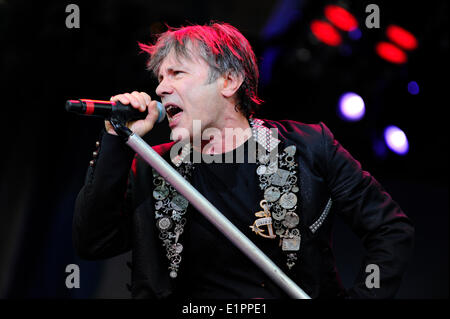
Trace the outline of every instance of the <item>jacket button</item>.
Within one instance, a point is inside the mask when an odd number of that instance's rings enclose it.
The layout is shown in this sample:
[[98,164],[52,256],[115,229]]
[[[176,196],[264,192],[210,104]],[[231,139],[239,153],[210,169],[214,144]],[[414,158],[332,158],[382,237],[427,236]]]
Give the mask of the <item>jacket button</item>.
[[95,144],[97,148],[100,146],[100,142],[98,141],[97,140]]
[[89,163],[89,164],[91,167],[94,166],[94,160],[91,160]]
[[95,159],[98,155],[98,152],[94,151],[92,154]]

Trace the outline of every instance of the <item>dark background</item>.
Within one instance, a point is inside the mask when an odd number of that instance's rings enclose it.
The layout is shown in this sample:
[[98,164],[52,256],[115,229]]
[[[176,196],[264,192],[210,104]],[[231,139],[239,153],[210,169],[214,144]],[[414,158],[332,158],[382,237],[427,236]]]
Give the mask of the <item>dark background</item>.
[[[105,100],[116,94],[135,90],[148,92],[155,99],[155,81],[145,69],[146,56],[139,53],[138,42],[150,42],[154,34],[165,31],[165,23],[176,27],[192,23],[204,24],[212,20],[225,21],[235,26],[250,40],[261,67],[260,96],[265,102],[257,117],[274,119],[288,119],[309,123],[325,122],[335,136],[368,171],[378,179],[416,225],[416,245],[413,257],[397,298],[448,298],[448,230],[447,121],[444,94],[448,88],[448,4],[444,1],[411,2],[407,1],[325,1],[320,0],[198,1],[50,1],[42,2],[0,0],[0,12],[2,153],[0,171],[0,298],[130,298],[125,285],[131,279],[126,263],[130,258],[129,253],[106,261],[92,262],[80,260],[72,249],[71,230],[74,201],[83,183],[86,169],[103,123],[101,119],[83,118],[65,112],[64,106],[67,99],[87,98]],[[344,43],[337,48],[316,41],[308,26],[313,19],[324,19],[323,9],[326,4],[342,4],[357,17],[362,34],[360,40],[352,40],[343,32]],[[408,53],[408,63],[400,65],[387,62],[376,55],[374,47],[377,42],[386,40],[385,29],[390,24],[397,24],[413,33],[419,41],[419,48]],[[346,287],[351,287],[363,251],[348,227],[337,220],[334,242],[338,267]],[[335,113],[339,96],[346,91],[355,91],[365,99],[367,115],[358,123],[343,122]],[[390,123],[401,127],[409,138],[410,150],[406,156],[399,156],[386,149],[382,141],[382,129]],[[65,266],[76,263],[81,268],[81,289],[66,289]],[[365,28],[365,6],[374,2],[380,7],[381,29]],[[67,29],[65,7],[71,3],[79,5],[81,22],[79,29]],[[152,130],[151,144],[168,141],[169,131],[166,124]],[[416,80],[420,87],[419,95],[408,94],[407,83]]]

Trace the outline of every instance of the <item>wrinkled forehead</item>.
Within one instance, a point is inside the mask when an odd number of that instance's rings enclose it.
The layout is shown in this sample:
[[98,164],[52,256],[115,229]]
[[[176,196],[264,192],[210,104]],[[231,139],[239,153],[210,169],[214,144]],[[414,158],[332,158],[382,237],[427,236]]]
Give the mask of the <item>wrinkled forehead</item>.
[[162,59],[160,64],[156,72],[158,77],[165,69],[184,66],[184,67],[196,64],[202,65],[207,67],[207,64],[200,52],[200,49],[198,45],[193,45],[190,41],[183,44],[173,45],[170,49],[166,57]]

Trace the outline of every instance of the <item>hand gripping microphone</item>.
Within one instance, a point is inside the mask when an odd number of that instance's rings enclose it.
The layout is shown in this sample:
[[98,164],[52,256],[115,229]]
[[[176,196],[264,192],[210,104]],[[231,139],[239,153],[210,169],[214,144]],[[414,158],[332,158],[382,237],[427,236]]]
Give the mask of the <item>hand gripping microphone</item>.
[[[83,115],[101,117],[109,120],[114,114],[119,114],[128,121],[143,119],[147,116],[148,113],[147,108],[143,113],[129,105],[125,105],[119,102],[84,99],[77,100],[70,100],[66,101],[66,111],[72,112]],[[158,116],[157,123],[159,123],[163,121],[166,115],[166,111],[161,102],[157,101]]]

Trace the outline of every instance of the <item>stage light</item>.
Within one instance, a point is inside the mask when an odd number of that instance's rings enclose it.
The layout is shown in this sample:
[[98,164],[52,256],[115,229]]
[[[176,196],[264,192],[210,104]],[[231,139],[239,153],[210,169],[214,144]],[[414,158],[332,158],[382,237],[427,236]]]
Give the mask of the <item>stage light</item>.
[[363,99],[357,93],[349,92],[342,95],[339,100],[339,106],[338,111],[339,115],[343,120],[350,121],[359,121],[364,116],[365,112],[365,105]]
[[413,50],[417,48],[418,44],[418,42],[416,38],[413,34],[406,30],[396,25],[389,25],[386,30],[386,34],[389,39],[396,44],[402,48],[406,50]]
[[350,39],[354,40],[358,40],[362,37],[362,33],[360,29],[358,28],[356,28],[352,30],[348,33]]
[[402,64],[406,62],[407,61],[407,57],[404,51],[403,51],[394,45],[388,42],[378,42],[375,49],[378,55],[382,58],[392,63],[398,64]]
[[407,138],[404,132],[399,128],[395,126],[391,125],[391,126],[386,127],[384,131],[384,136],[385,142],[389,149],[396,153],[400,155],[406,155],[409,149],[409,146]]
[[413,95],[417,95],[419,92],[419,86],[416,81],[411,81],[410,83],[409,81],[407,88],[408,88],[408,92]]
[[358,23],[355,17],[348,11],[342,7],[335,5],[327,5],[324,10],[324,13],[327,19],[340,29],[344,31],[352,31],[358,27]]
[[312,32],[317,39],[326,44],[332,46],[338,46],[342,41],[342,39],[340,35],[336,29],[329,23],[324,21],[317,20],[313,20],[311,23],[310,27]]

